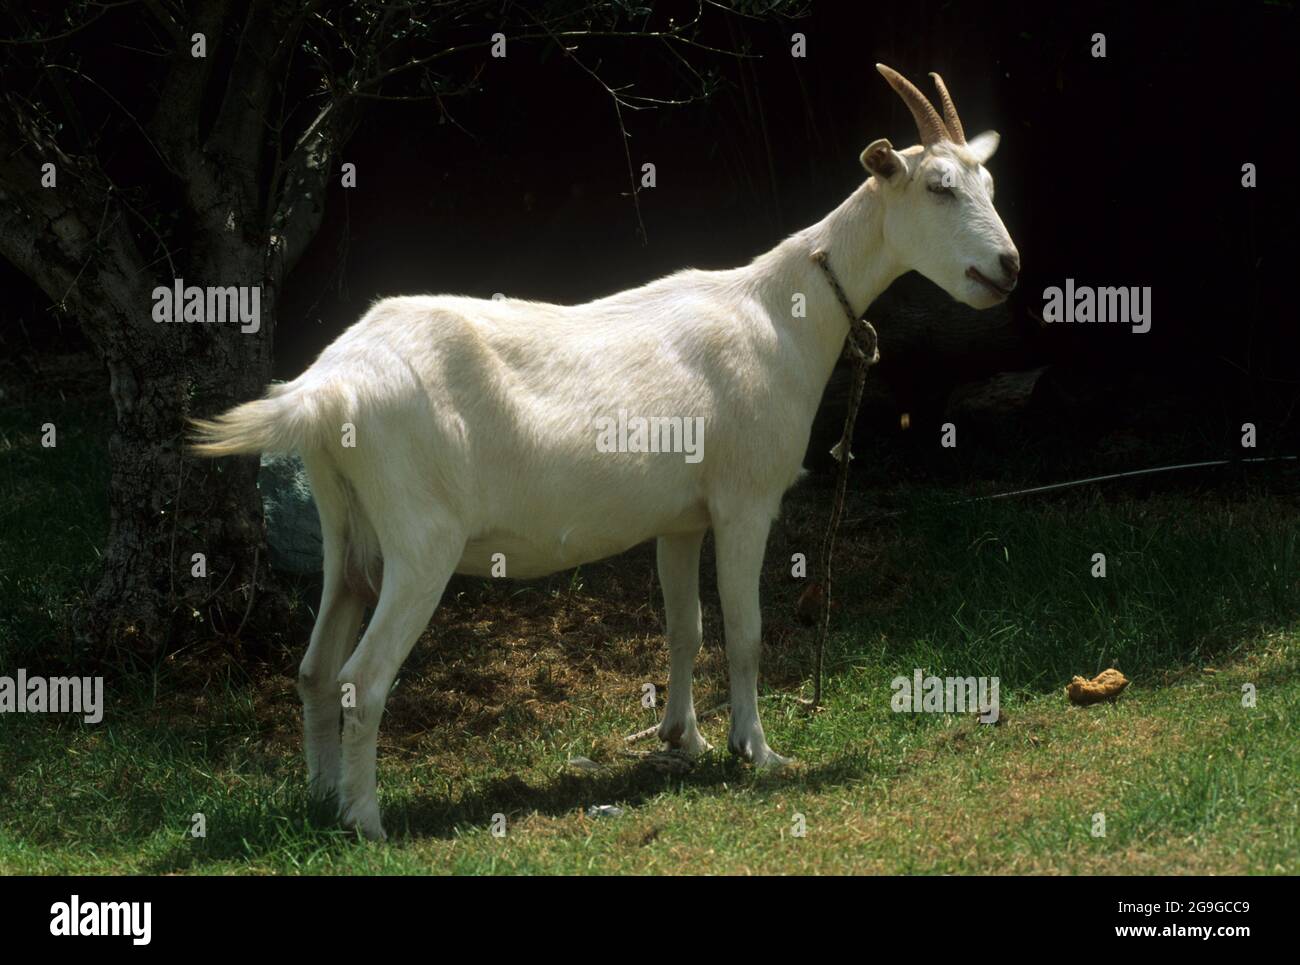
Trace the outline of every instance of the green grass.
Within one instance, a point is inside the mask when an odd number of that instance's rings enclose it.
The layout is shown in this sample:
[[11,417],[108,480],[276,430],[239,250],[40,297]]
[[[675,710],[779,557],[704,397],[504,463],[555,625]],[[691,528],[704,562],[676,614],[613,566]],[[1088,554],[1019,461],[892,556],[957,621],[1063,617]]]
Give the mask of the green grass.
[[[107,534],[106,457],[110,412],[87,412],[85,403],[52,397],[38,406],[7,406],[0,409],[0,648],[5,664],[17,658],[72,662],[79,658],[65,629],[78,596],[92,587],[98,573],[99,553]],[[42,447],[42,424],[55,424],[54,447]]]
[[[839,545],[825,710],[809,716],[794,697],[808,692],[811,634],[792,619],[802,582],[788,577],[793,552],[816,558],[827,493],[814,488],[793,493],[770,541],[763,588],[765,635],[763,716],[771,744],[800,762],[786,771],[760,774],[716,751],[685,774],[662,773],[653,760],[622,757],[623,737],[655,719],[639,702],[641,682],[665,683],[667,664],[649,550],[529,585],[458,579],[394,691],[381,734],[380,786],[389,843],[362,844],[310,810],[304,792],[291,661],[273,654],[245,660],[216,644],[109,681],[105,722],[11,715],[0,721],[0,873],[847,873],[1295,873],[1300,844],[1300,748],[1295,723],[1300,704],[1300,524],[1295,499],[1258,488],[1135,498],[1081,491],[1048,499],[951,504],[970,493],[911,488],[854,495],[850,520],[885,502],[904,515],[849,527]],[[0,425],[8,440],[1,491],[12,514],[0,558],[0,669],[37,665],[32,640],[66,649],[62,620],[94,571],[94,543],[104,524],[86,454],[45,459],[12,447],[16,427]],[[889,681],[916,668],[938,675],[998,675],[1003,721],[982,727],[967,715],[893,714]],[[706,644],[697,669],[697,707],[725,700],[725,669],[710,558],[705,561]],[[1075,709],[1062,696],[1063,684],[1114,665],[1133,681],[1116,703]],[[726,747],[725,717],[701,725],[714,745]],[[590,804],[619,804],[622,817],[587,818]],[[566,766],[578,754],[601,764],[592,772]],[[1096,552],[1107,557],[1106,579],[1090,575]],[[489,830],[495,813],[507,816],[504,838]],[[190,836],[194,814],[206,821],[206,838]],[[1105,837],[1092,835],[1095,814],[1105,814]],[[1242,706],[1245,684],[1256,688],[1256,706]],[[805,816],[806,836],[792,836],[796,813]],[[76,479],[78,498],[60,495]]]

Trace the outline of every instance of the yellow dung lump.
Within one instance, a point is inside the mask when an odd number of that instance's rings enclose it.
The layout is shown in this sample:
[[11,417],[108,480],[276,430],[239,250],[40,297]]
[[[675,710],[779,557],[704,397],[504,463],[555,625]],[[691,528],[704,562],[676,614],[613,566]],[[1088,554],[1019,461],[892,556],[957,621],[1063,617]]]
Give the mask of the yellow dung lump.
[[1081,676],[1075,676],[1066,689],[1066,694],[1072,704],[1087,705],[1114,698],[1128,686],[1129,682],[1119,670],[1112,668],[1102,671],[1090,681]]

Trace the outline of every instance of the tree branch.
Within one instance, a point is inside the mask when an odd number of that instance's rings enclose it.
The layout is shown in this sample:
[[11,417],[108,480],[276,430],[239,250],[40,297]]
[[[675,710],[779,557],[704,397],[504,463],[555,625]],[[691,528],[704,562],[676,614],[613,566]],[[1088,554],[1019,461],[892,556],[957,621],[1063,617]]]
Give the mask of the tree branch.
[[[163,83],[155,113],[150,124],[156,142],[168,165],[187,185],[186,196],[193,197],[193,187],[206,185],[212,180],[212,171],[200,148],[199,121],[200,109],[211,73],[212,57],[196,58],[191,55],[191,42],[184,26],[173,21],[158,2],[149,5],[155,16],[173,38],[172,64]],[[230,0],[213,0],[200,6],[189,33],[202,33],[214,49],[228,15]]]
[[297,265],[319,228],[324,216],[327,186],[332,169],[332,162],[341,146],[346,143],[359,117],[359,106],[352,98],[335,98],[325,105],[298,141],[285,163],[279,185],[275,186],[277,205],[271,221],[271,230],[267,253],[267,277],[285,278]]
[[[96,164],[84,158],[67,156],[55,145],[53,128],[25,109],[15,96],[6,94],[0,105],[0,252],[34,281],[59,309],[73,311],[111,365],[134,351],[140,338],[153,334],[146,307],[150,278],[115,189]],[[47,162],[56,163],[57,187],[40,187],[41,165]],[[141,321],[121,331],[123,319]],[[111,325],[115,339],[106,334]]]
[[242,27],[234,60],[215,123],[205,143],[206,154],[219,159],[226,202],[238,201],[242,222],[262,226],[259,193],[268,119],[276,86],[284,81],[283,69],[302,20],[309,11],[296,5],[254,2]]

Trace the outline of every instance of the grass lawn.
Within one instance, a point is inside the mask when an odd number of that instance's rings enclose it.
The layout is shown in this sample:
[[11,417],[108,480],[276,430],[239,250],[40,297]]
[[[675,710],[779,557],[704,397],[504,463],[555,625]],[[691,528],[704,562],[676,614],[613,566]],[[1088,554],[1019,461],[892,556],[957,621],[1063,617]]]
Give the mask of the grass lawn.
[[[794,552],[816,559],[830,489],[814,484],[793,492],[769,543],[764,580],[764,719],[771,746],[799,761],[783,771],[758,773],[717,750],[683,773],[661,757],[627,757],[623,736],[652,724],[656,712],[640,705],[642,684],[655,683],[662,706],[668,665],[651,547],[539,582],[456,580],[391,695],[380,739],[380,794],[390,841],[364,844],[311,813],[304,796],[293,652],[216,640],[107,681],[104,722],[21,714],[0,717],[0,873],[1296,873],[1300,822],[1300,512],[1293,479],[1143,496],[1125,487],[953,505],[976,490],[876,485],[868,469],[858,481],[839,548],[825,710],[809,716],[794,697],[808,692],[813,634],[793,619],[802,582],[789,576]],[[97,567],[95,550],[105,531],[102,417],[8,406],[0,417],[0,673],[93,673],[64,628]],[[964,715],[893,713],[890,680],[919,668],[928,674],[1000,678],[1001,722],[991,727]],[[705,550],[705,647],[697,666],[696,705],[706,709],[726,699],[720,622],[708,543]],[[1064,684],[1113,665],[1133,681],[1117,702],[1079,709],[1065,702]],[[40,422],[64,425],[56,451],[38,447]],[[725,714],[703,720],[705,736],[725,749]],[[599,803],[622,807],[622,816],[586,816]],[[1093,553],[1106,554],[1106,578],[1092,577]],[[494,815],[504,815],[504,836],[493,834]],[[190,835],[199,814],[207,836]]]

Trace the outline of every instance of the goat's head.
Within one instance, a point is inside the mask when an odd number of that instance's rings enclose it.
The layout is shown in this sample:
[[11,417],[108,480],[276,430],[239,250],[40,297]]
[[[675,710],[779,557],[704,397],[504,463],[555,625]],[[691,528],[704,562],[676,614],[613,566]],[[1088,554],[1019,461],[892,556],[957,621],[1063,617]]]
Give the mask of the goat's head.
[[1020,268],[1018,252],[993,205],[993,180],[984,165],[998,147],[999,135],[989,130],[967,142],[958,114],[939,74],[932,74],[943,110],[942,118],[927,98],[905,78],[881,63],[876,67],[906,103],[918,124],[922,144],[898,152],[886,138],[874,141],[861,155],[862,165],[878,180],[884,211],[885,242],[907,269],[914,269],[947,291],[954,298],[975,308],[987,308],[1004,301],[1016,284]]

